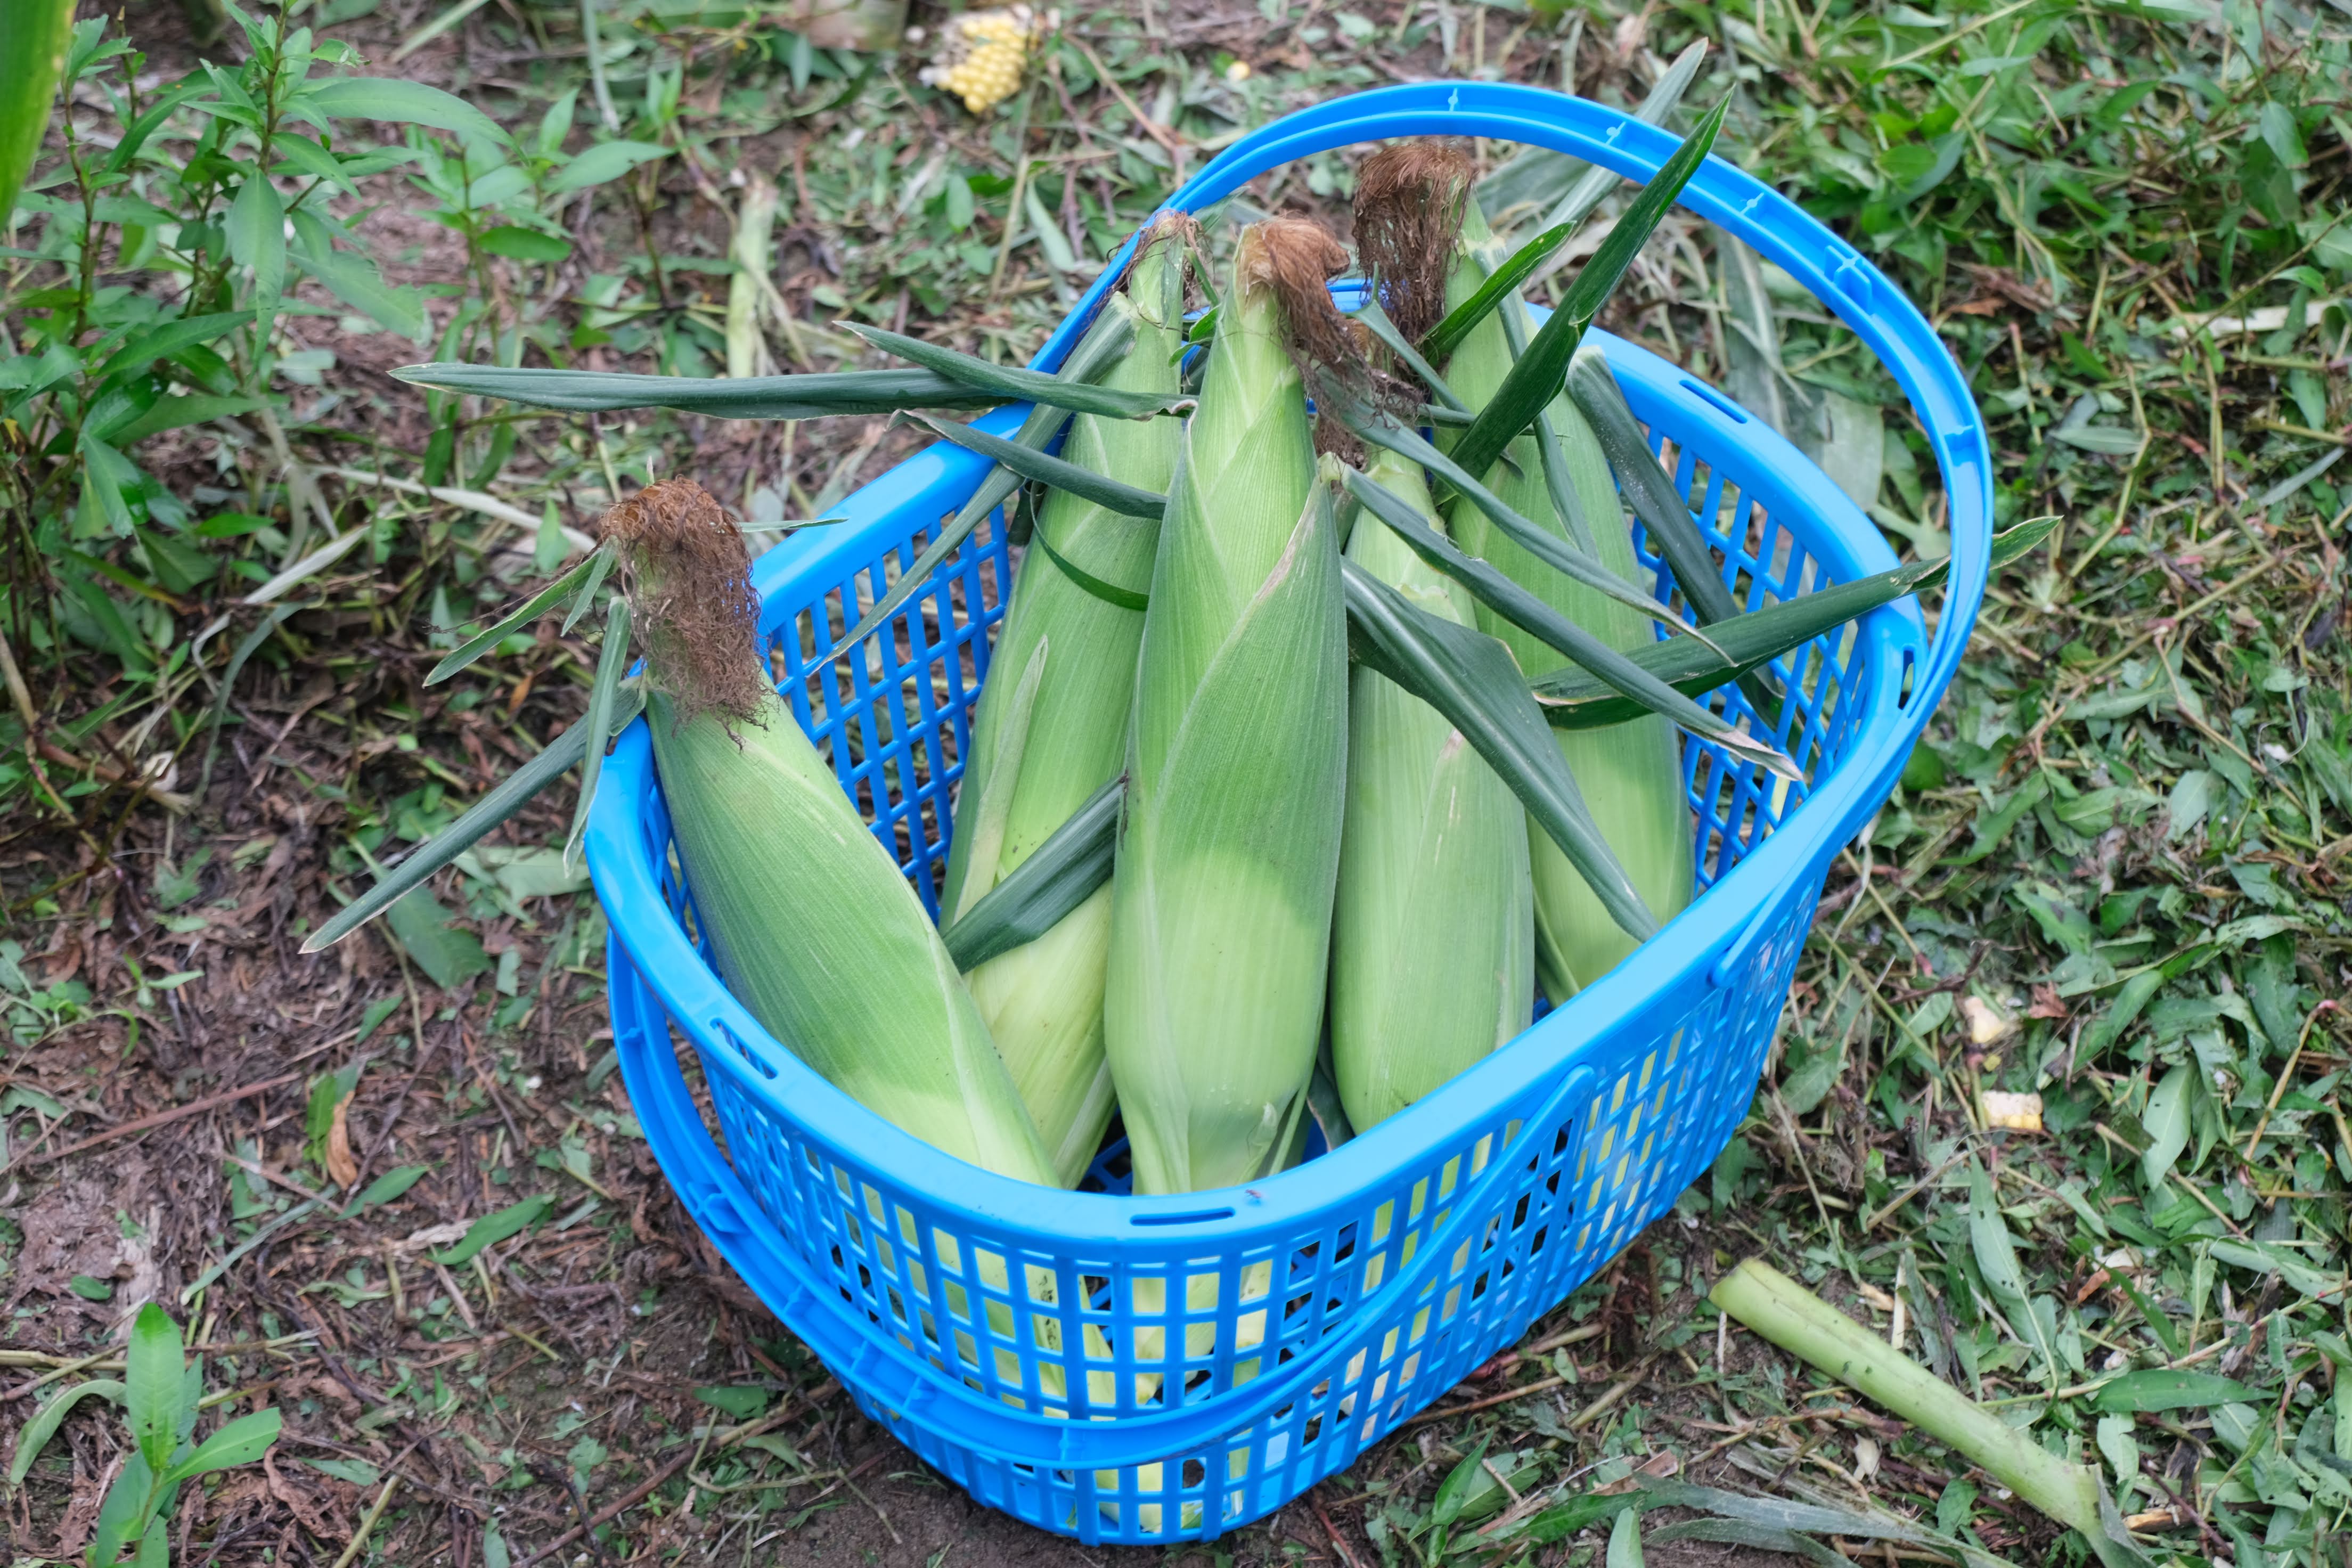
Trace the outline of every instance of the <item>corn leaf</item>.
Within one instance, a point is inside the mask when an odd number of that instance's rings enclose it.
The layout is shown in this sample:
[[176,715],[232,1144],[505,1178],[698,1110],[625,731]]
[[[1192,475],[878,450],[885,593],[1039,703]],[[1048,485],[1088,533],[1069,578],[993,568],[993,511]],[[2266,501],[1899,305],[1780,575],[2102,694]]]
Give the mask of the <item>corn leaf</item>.
[[1553,313],[1454,452],[1464,469],[1483,475],[1559,392],[1581,336],[1660,220],[1710,150],[1724,120],[1727,100],[1708,112],[1691,135],[1628,206],[1593,257],[1583,267]]
[[1446,384],[1429,359],[1408,343],[1369,287],[1360,306],[1350,313],[1354,319],[1364,325],[1383,346],[1419,378],[1447,413],[1466,416],[1467,406]]
[[470,666],[504,638],[533,622],[565,595],[592,577],[603,577],[597,563],[602,558],[609,567],[610,545],[586,556],[495,624],[446,656],[426,676],[425,684],[435,685]]
[[593,412],[662,407],[722,418],[775,420],[897,412],[912,408],[978,409],[1011,400],[927,370],[882,370],[730,379],[496,367],[451,361],[397,367],[394,377],[430,388],[569,411]]
[[1089,384],[1064,375],[991,363],[971,355],[877,328],[852,324],[850,330],[875,345],[971,389],[995,395],[994,401],[1025,399],[1070,410],[1117,417],[1145,417],[1184,411],[1192,400],[1179,395],[1122,391]]
[[1421,463],[1466,498],[1504,533],[1553,569],[1654,620],[1668,618],[1666,609],[1657,599],[1508,506],[1447,454],[1441,452],[1417,434],[1388,420],[1343,411],[1339,417],[1364,440]]
[[[629,658],[631,605],[627,596],[616,595],[611,603],[591,696],[586,733],[592,736],[610,737]],[[609,742],[585,747],[573,819],[562,858],[567,870],[575,863],[578,848],[583,839]]]
[[[509,817],[586,756],[590,726],[584,722],[572,725],[530,761],[498,784],[463,815],[383,872],[379,881],[306,939],[301,952],[312,953],[332,945],[383,912]],[[634,689],[625,693],[614,716],[614,729],[623,728],[643,710],[643,693]]]
[[[1703,38],[1687,47],[1667,68],[1635,111],[1635,117],[1645,123],[1660,126],[1679,104],[1709,49]],[[1613,169],[1591,164],[1549,215],[1549,223],[1576,226],[1622,178]]]
[[1126,781],[1121,776],[1102,786],[1066,822],[941,933],[957,968],[967,973],[989,960],[1041,937],[1109,880]]
[[1770,744],[1737,730],[1727,720],[1702,707],[1484,561],[1467,555],[1429,526],[1407,501],[1352,468],[1346,479],[1349,489],[1427,563],[1462,584],[1501,616],[1560,651],[1619,693],[1682,727],[1780,775],[1801,783],[1802,775],[1791,760]]
[[561,629],[562,635],[567,635],[593,605],[596,594],[603,584],[617,557],[617,551],[600,549],[591,553],[592,567],[568,613]]
[[911,412],[907,417],[952,443],[991,458],[1017,475],[1066,491],[1122,515],[1157,521],[1164,510],[1166,496],[1122,483],[1043,451],[963,424]]
[[[1912,563],[1718,622],[1709,632],[1714,647],[1695,638],[1675,638],[1636,649],[1628,657],[1653,675],[1692,697],[1733,680],[1824,633],[1908,594],[1934,588],[1948,575],[1949,559]],[[1586,669],[1570,667],[1534,677],[1528,683],[1554,728],[1593,728],[1628,721],[1646,710]],[[1996,569],[2033,551],[2050,536],[2058,520],[2045,516],[2017,524],[1993,537],[1992,567]]]
[[1474,294],[1438,322],[1423,339],[1423,351],[1429,362],[1442,364],[1478,324],[1490,315],[1534,269],[1569,238],[1574,225],[1563,222],[1546,229],[1507,258]]
[[1702,624],[1711,625],[1738,615],[1738,605],[1714,562],[1709,546],[1675,486],[1646,441],[1605,359],[1595,350],[1574,355],[1566,381],[1570,397],[1592,427],[1622,489],[1655,543]]
[[[1585,509],[1570,475],[1566,454],[1549,406],[1538,416],[1533,425],[1547,494],[1573,546],[1597,558],[1601,552]],[[1507,347],[1514,363],[1527,352],[1528,313],[1523,300],[1514,290],[1509,297],[1512,307],[1501,318]],[[1622,518],[1612,521],[1622,526]]]
[[[1515,208],[1538,209],[1551,203],[1549,214],[1538,226],[1548,227],[1564,223],[1574,226],[1621,178],[1616,172],[1566,153],[1531,147],[1480,181],[1475,194],[1484,216],[1498,223],[1512,216]],[[1634,111],[1635,118],[1648,124],[1662,125],[1679,102],[1708,51],[1703,38],[1680,53]]]
[[[985,518],[1018,489],[1022,481],[1018,475],[1000,465],[989,472],[954,519],[939,532],[892,587],[826,656],[827,664],[857,647],[919,592]],[[1134,310],[1121,297],[1114,296],[1063,364],[1060,376],[1088,383],[1103,375],[1126,354],[1134,339]],[[1071,416],[1068,410],[1041,403],[1033,406],[1013,438],[1018,445],[1040,451],[1056,440]]]
[[1639,941],[1654,933],[1657,924],[1605,841],[1533,703],[1515,700],[1521,679],[1507,649],[1496,639],[1422,611],[1353,563],[1342,561],[1351,657],[1444,713],[1495,770],[1585,879],[1615,921]]

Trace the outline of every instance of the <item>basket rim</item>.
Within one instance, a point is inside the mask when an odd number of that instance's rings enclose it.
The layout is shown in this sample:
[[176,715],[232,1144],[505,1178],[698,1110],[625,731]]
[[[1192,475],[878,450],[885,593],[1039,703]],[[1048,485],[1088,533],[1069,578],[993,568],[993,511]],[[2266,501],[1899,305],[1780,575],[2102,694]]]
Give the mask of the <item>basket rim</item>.
[[[628,727],[607,761],[588,837],[588,860],[618,944],[669,1013],[715,1048],[722,1033],[767,1057],[772,1076],[716,1048],[709,1053],[743,1090],[856,1163],[889,1173],[909,1203],[1022,1253],[1113,1248],[1122,1266],[1167,1268],[1201,1257],[1202,1246],[1276,1245],[1403,1167],[1460,1144],[1497,1105],[1515,1102],[1557,1079],[1586,1041],[1612,1037],[1696,967],[1733,989],[1747,967],[1741,942],[1769,922],[1787,897],[1805,895],[1812,844],[1852,811],[1869,784],[1865,742],[1875,728],[1903,719],[1892,678],[1924,638],[1916,605],[1900,600],[1861,619],[1856,658],[1875,674],[1864,689],[1855,744],[1784,820],[1665,925],[1644,951],[1667,957],[1671,971],[1629,960],[1430,1095],[1316,1160],[1246,1187],[1147,1197],[1052,1189],[982,1170],[933,1148],[852,1100],[773,1039],[729,993],[687,939],[661,898],[659,870],[645,850],[641,817],[656,785],[644,719]],[[1636,405],[1673,400],[1677,431],[1701,425],[1716,440],[1693,442],[1701,453],[1738,438],[1785,479],[1801,479],[1827,533],[1806,541],[1809,553],[1845,573],[1885,570],[1895,557],[1861,511],[1782,436],[1744,415],[1735,422],[1727,398],[1670,362],[1598,330],[1590,334],[1624,380]],[[764,606],[774,606],[784,588],[811,579],[832,582],[843,546],[889,518],[902,499],[949,475],[976,484],[988,463],[943,442],[920,451],[843,504],[854,518],[818,551],[761,584]],[[848,557],[870,561],[871,542]]]

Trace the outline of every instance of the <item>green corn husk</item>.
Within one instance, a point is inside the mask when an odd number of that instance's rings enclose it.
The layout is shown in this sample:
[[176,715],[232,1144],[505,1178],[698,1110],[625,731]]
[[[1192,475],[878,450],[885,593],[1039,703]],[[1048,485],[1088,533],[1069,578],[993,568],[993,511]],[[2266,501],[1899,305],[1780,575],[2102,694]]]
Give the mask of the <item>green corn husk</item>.
[[[622,545],[650,672],[647,713],[657,770],[698,924],[726,986],[780,1043],[862,1105],[946,1153],[1015,1179],[1050,1185],[1054,1166],[972,1000],[919,900],[750,655],[752,601],[742,541],[716,501],[689,480],[654,485],[608,513],[604,532]],[[1017,1288],[1006,1258],[985,1250],[969,1258],[952,1236],[931,1235],[950,1313],[971,1321],[973,1287],[982,1292],[989,1371],[1018,1386],[1021,1360],[1006,1341],[1049,1358],[1064,1347],[1052,1269],[1024,1263]],[[1067,1379],[1058,1363],[1042,1361],[1031,1396],[1045,1414],[1067,1415]],[[941,1325],[941,1350],[972,1373],[983,1367],[981,1340],[951,1323]],[[898,1246],[922,1254],[913,1224],[902,1221],[898,1234],[874,1237],[885,1270],[898,1268]],[[927,1300],[933,1287],[924,1262],[904,1261],[916,1295]]]
[[1115,874],[1105,1038],[1140,1194],[1171,1193],[1244,1184],[1265,1173],[1297,1110],[1318,1050],[1343,801],[1346,741],[1346,615],[1328,491],[1318,482],[1301,375],[1285,351],[1285,292],[1344,261],[1335,242],[1301,220],[1272,220],[1244,231],[1199,400],[1185,431],[1166,510],[1137,679],[1124,828]]
[[[1351,1126],[1360,1131],[1432,1091],[1528,1026],[1532,1009],[1533,899],[1526,814],[1510,791],[1444,716],[1376,673],[1360,667],[1351,673],[1346,813],[1333,933],[1330,1029],[1337,1087]],[[1428,565],[1368,511],[1354,525],[1346,555],[1423,609],[1465,626],[1474,623],[1475,603],[1465,589]],[[1437,527],[1419,466],[1381,449],[1370,466],[1370,478],[1409,501]]]
[[784,1045],[835,1086],[889,1121],[956,1158],[1028,1182],[1051,1183],[1054,1170],[984,1024],[919,900],[780,699],[769,697],[751,721],[731,725],[713,711],[679,721],[674,700],[656,689],[647,704],[656,764],[698,917],[727,987]]
[[727,987],[779,1042],[862,1105],[947,1153],[1023,1181],[1050,1183],[1053,1167],[975,1006],[920,900],[751,657],[749,568],[741,540],[715,501],[688,480],[657,484],[609,514],[604,530],[623,546],[651,676],[647,711],[657,770],[698,924]]
[[[1019,866],[1123,766],[1144,614],[1083,584],[1063,563],[1101,584],[1140,598],[1150,586],[1160,527],[1055,489],[1041,505],[1034,539],[1022,563],[974,721],[971,753],[959,798],[942,908],[951,923]],[[1059,1184],[1074,1187],[1085,1173],[1110,1121],[1114,1096],[1102,1041],[1102,1002],[1110,935],[1111,889],[1106,885],[1040,938],[976,966],[966,980],[1052,1158]],[[1171,229],[1149,243],[1137,260],[1127,290],[1105,307],[1135,314],[1134,345],[1103,384],[1122,390],[1175,392],[1182,332],[1182,247]],[[1098,474],[1156,491],[1167,489],[1182,428],[1173,418],[1139,421],[1076,416],[1062,456]]]
[[[1557,732],[1562,751],[1601,829],[1642,897],[1662,923],[1688,903],[1693,889],[1693,827],[1684,789],[1677,737],[1668,719],[1648,714],[1606,730]],[[1612,921],[1582,878],[1547,837],[1530,834],[1535,900],[1538,978],[1556,1005],[1616,965],[1639,944]],[[1637,612],[1553,571],[1494,528],[1477,508],[1457,499],[1449,512],[1455,537],[1467,552],[1483,557],[1590,631],[1622,650],[1640,648],[1654,639],[1652,625]],[[1587,424],[1563,395],[1548,412],[1601,564],[1622,577],[1637,579],[1637,563],[1610,470]],[[1512,363],[1500,311],[1476,327],[1443,369],[1452,388],[1473,410],[1483,407],[1501,384]],[[1508,506],[1564,533],[1543,474],[1536,434],[1517,437],[1484,480]],[[1449,307],[1469,297],[1505,255],[1470,203],[1447,291]],[[1482,605],[1477,609],[1478,628],[1503,640],[1527,671],[1542,671],[1558,666],[1558,654]]]

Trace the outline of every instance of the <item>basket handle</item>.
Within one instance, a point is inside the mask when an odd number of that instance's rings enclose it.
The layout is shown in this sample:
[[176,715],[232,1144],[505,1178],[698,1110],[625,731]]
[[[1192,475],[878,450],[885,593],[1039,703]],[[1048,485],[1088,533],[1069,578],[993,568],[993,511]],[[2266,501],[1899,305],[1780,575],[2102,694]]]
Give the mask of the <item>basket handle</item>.
[[[1957,671],[1986,586],[1993,518],[1989,441],[1965,377],[1929,322],[1878,268],[1793,203],[1723,159],[1710,155],[1684,189],[1680,203],[1728,231],[1790,273],[1868,344],[1896,377],[1917,414],[1940,468],[1948,499],[1953,568],[1933,642],[1913,675],[1906,710],[1932,709]],[[1191,213],[1223,199],[1250,180],[1286,162],[1363,142],[1414,136],[1479,136],[1549,148],[1645,181],[1669,160],[1680,143],[1673,133],[1583,99],[1514,83],[1433,81],[1351,94],[1275,121],[1222,152],[1169,198],[1166,206]],[[1111,262],[1034,362],[1043,369],[1056,366],[1124,270],[1133,240]],[[1856,759],[1878,795],[1907,758],[1914,731],[1876,736],[1875,755]]]
[[[1593,1072],[1581,1067],[1564,1074],[1539,1109],[1521,1120],[1519,1135],[1450,1200],[1450,1224],[1422,1240],[1415,1258],[1357,1304],[1346,1325],[1285,1369],[1209,1401],[1153,1415],[1043,1422],[1034,1415],[996,1404],[874,1332],[865,1311],[843,1300],[838,1288],[818,1278],[748,1193],[698,1118],[681,1109],[693,1103],[674,1056],[651,1047],[669,1034],[642,981],[611,987],[617,1051],[643,1131],[691,1217],[784,1321],[869,1403],[936,1426],[951,1419],[959,1445],[1012,1462],[1071,1468],[1119,1468],[1172,1459],[1247,1428],[1333,1375],[1385,1331],[1385,1319],[1414,1302],[1443,1273],[1504,1173],[1521,1164],[1519,1154],[1569,1108],[1593,1093]],[[608,975],[622,976],[632,963],[616,932],[608,938]]]

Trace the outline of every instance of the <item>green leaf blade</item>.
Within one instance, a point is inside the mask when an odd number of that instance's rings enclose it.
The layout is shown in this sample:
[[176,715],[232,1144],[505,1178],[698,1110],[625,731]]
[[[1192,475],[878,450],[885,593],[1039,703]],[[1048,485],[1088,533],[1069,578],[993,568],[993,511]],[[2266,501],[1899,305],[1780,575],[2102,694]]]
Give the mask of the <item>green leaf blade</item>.
[[958,969],[967,973],[987,961],[1043,936],[1110,879],[1125,784],[1123,776],[1103,785],[1058,829],[941,933]]
[[1350,562],[1343,562],[1351,656],[1444,714],[1482,754],[1589,883],[1613,920],[1638,941],[1655,933],[1657,923],[1601,835],[1535,705],[1513,700],[1518,668],[1503,644],[1473,629],[1428,615]]
[[1585,331],[1668,208],[1712,148],[1727,110],[1727,100],[1716,106],[1631,204],[1566,292],[1559,304],[1454,449],[1454,457],[1470,473],[1484,474],[1559,391],[1570,362]]

